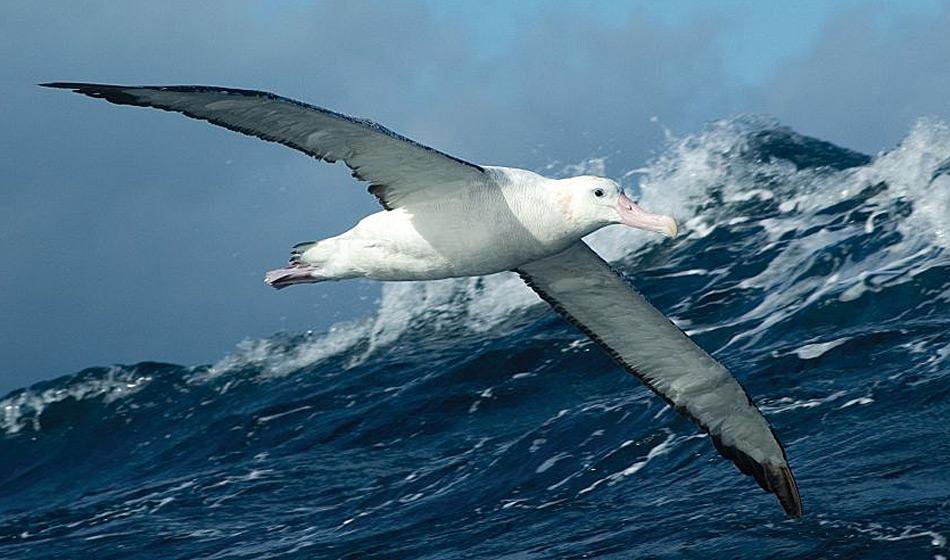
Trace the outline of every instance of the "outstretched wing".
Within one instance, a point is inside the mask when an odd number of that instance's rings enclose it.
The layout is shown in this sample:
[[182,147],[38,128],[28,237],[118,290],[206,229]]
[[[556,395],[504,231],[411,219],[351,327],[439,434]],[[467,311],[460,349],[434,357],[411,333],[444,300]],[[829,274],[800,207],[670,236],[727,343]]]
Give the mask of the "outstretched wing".
[[57,82],[41,86],[67,89],[92,97],[101,98],[116,104],[150,107],[176,112],[239,132],[284,145],[331,163],[341,160],[352,170],[354,177],[370,183],[369,189],[386,209],[398,208],[405,197],[426,188],[452,189],[484,180],[485,170],[480,166],[466,162],[415,142],[371,121],[352,117],[266,92],[205,86],[145,86],[141,87]]
[[636,376],[673,407],[709,433],[717,450],[737,465],[740,471],[755,478],[762,488],[775,494],[788,515],[800,518],[802,505],[796,482],[788,465],[784,449],[766,420],[734,377],[622,279],[611,267],[583,242],[579,241],[565,252],[521,266],[517,271],[525,282],[558,312],[606,350],[625,369]]

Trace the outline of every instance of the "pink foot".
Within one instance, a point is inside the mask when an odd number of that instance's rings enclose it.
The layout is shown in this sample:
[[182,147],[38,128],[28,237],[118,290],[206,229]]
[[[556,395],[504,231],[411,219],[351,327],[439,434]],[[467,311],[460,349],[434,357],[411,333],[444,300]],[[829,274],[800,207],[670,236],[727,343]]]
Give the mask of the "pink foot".
[[322,279],[318,273],[319,268],[312,266],[290,266],[292,267],[283,268],[270,271],[265,274],[265,282],[269,285],[278,290],[294,284],[320,282]]

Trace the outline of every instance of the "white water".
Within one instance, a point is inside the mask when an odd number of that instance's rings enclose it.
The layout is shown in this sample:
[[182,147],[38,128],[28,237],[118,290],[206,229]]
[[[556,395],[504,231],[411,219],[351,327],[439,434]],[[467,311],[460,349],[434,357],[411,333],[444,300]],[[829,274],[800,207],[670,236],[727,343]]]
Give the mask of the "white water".
[[78,400],[89,398],[101,398],[107,403],[127,396],[139,390],[151,381],[151,377],[137,374],[114,366],[105,375],[72,381],[64,386],[59,386],[43,390],[26,389],[0,401],[0,431],[12,434],[30,426],[36,431],[40,430],[39,420],[43,412],[49,405],[71,398]]

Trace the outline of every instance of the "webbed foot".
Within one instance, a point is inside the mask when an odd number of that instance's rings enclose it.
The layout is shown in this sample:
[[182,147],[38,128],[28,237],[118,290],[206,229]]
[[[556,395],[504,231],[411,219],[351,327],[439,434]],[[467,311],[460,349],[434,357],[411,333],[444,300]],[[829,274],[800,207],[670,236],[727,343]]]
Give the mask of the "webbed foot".
[[265,275],[265,282],[269,285],[278,290],[295,284],[320,282],[325,279],[319,273],[319,268],[314,266],[292,266],[288,267],[269,271]]

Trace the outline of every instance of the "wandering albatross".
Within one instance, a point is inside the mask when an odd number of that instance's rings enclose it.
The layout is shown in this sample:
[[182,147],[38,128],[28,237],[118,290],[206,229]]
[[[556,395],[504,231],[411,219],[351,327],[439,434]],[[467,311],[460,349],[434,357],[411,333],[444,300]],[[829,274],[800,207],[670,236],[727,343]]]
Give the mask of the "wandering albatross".
[[669,217],[648,213],[627,197],[613,180],[585,175],[556,181],[525,170],[472,164],[408,139],[370,120],[355,118],[266,92],[203,86],[125,86],[76,83],[49,83],[42,86],[67,89],[117,104],[150,107],[171,111],[289,147],[326,162],[344,161],[358,180],[365,181],[385,210],[363,218],[355,227],[337,237],[295,245],[288,266],[265,274],[265,282],[278,289],[294,284],[356,278],[396,281],[440,279],[512,271],[561,315],[603,348],[618,364],[709,434],[716,449],[767,491],[775,494],[788,516],[801,517],[801,499],[783,447],[771,427],[734,377],[645,299],[581,239],[606,225],[618,223],[675,237],[677,224]]

